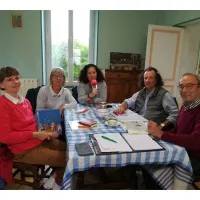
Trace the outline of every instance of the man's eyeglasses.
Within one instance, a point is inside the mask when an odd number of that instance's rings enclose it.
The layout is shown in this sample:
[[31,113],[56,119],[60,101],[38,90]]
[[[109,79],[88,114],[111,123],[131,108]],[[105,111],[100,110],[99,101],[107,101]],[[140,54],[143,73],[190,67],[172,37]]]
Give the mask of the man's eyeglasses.
[[189,83],[191,84],[181,85],[176,86],[180,89],[178,90],[183,90],[185,87],[187,90],[191,90],[192,89],[194,85],[198,85],[200,84],[195,84]]
[[56,79],[60,78],[63,78],[65,76],[61,75],[53,75],[53,78],[58,78]]

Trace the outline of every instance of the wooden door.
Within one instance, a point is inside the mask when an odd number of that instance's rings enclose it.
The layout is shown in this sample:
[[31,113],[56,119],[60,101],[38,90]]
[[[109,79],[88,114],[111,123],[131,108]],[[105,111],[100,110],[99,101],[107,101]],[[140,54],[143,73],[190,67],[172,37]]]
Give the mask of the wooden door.
[[182,28],[171,27],[154,25],[149,25],[148,30],[148,34],[146,51],[145,66],[146,68],[150,66],[155,67],[160,73],[165,83],[164,87],[173,95],[171,96],[178,97],[178,102],[182,101],[181,100],[178,94],[177,86],[179,79],[180,75],[179,74],[181,59],[182,48],[184,29]]

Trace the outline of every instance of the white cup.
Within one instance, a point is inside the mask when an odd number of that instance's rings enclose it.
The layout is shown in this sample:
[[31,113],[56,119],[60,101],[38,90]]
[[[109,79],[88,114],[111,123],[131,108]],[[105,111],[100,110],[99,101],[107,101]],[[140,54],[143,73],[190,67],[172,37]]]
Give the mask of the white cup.
[[106,107],[106,102],[100,102],[100,107],[103,109],[107,108]]

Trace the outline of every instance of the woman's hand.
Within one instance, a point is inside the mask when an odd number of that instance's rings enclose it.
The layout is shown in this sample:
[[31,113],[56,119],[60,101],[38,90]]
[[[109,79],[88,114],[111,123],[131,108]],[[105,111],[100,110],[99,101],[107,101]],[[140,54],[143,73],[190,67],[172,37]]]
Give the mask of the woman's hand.
[[51,132],[43,131],[36,131],[38,132],[33,132],[33,137],[39,139],[40,140],[42,140],[49,139],[47,140],[51,139]]
[[56,138],[60,135],[54,131],[54,132],[40,131],[37,132],[33,132],[33,137],[38,139],[41,140],[45,140],[45,139],[49,140],[53,138]]
[[59,137],[59,135],[55,130],[53,133],[52,131],[51,138],[55,138],[54,139]]
[[91,93],[89,95],[90,99],[91,98],[95,97],[98,93],[98,89],[94,88],[93,88]]
[[64,110],[64,106],[61,106],[60,109],[60,116],[62,114]]

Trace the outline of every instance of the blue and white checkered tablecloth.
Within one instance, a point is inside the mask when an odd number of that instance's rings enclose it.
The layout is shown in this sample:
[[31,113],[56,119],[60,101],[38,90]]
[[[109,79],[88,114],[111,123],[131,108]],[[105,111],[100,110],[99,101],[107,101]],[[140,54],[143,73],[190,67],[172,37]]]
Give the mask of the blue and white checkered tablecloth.
[[[93,167],[119,167],[128,165],[132,164],[141,165],[145,166],[148,171],[163,189],[187,189],[193,180],[192,169],[188,154],[184,148],[162,141],[158,141],[165,149],[165,151],[155,151],[147,152],[127,153],[119,154],[101,155],[99,156],[95,155],[82,157],[78,156],[78,155],[75,149],[75,144],[87,141],[89,141],[89,134],[104,133],[126,133],[122,127],[120,126],[112,128],[108,126],[104,125],[103,119],[96,117],[91,107],[91,111],[85,114],[78,114],[74,113],[79,109],[84,107],[79,104],[77,110],[65,110],[65,117],[66,133],[68,149],[68,155],[69,159],[66,168],[63,179],[63,184],[61,189],[71,189],[71,181],[73,173],[79,171],[85,171]],[[91,118],[98,121],[100,126],[91,130],[84,130],[72,131],[69,126],[68,121],[79,120],[85,117]],[[113,111],[116,107],[114,105],[112,109]],[[91,142],[90,144],[93,149]]]

